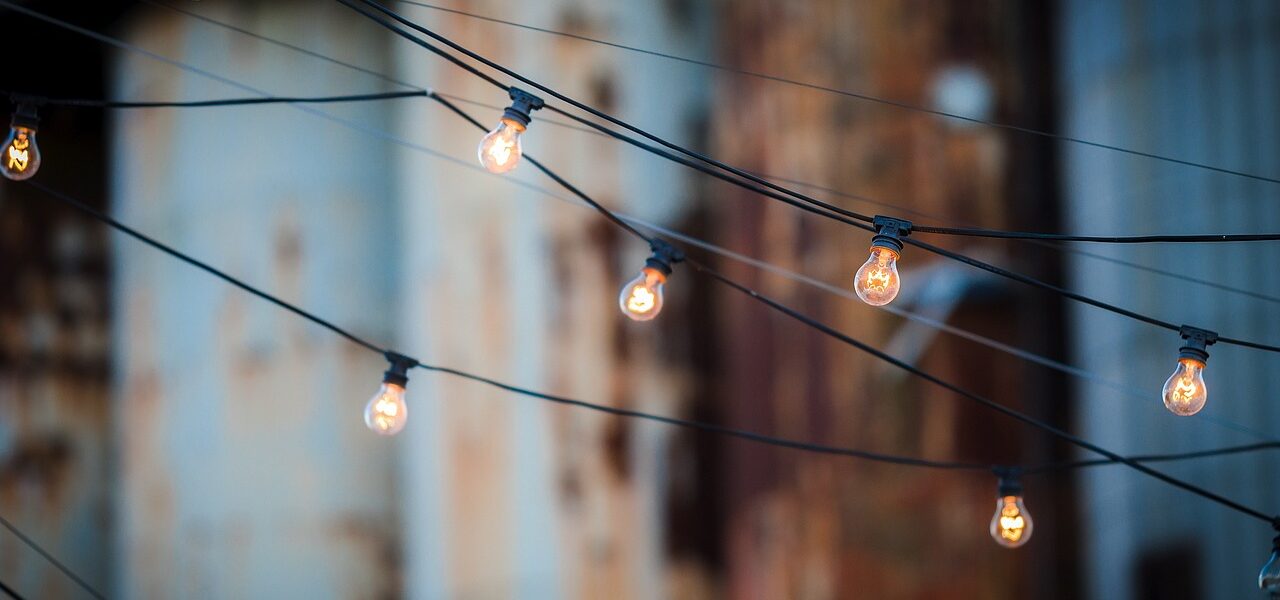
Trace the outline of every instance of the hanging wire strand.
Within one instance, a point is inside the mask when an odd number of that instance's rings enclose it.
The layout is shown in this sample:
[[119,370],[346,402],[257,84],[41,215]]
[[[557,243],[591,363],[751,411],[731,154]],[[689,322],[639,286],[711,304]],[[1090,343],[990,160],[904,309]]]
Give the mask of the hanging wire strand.
[[[156,54],[131,44],[31,11],[26,11],[33,16],[93,38],[101,42],[144,55],[177,68],[254,93],[269,96],[266,92],[182,62]],[[1124,388],[1097,375],[1013,348],[1005,344],[922,317],[901,311],[910,318],[998,350],[1080,377],[1117,389]],[[377,128],[373,128],[308,107],[294,105],[295,109],[336,123],[345,127],[384,139],[444,161],[493,176],[470,162],[464,161],[393,135]],[[216,21],[204,19],[208,22],[336,64],[365,72],[408,87],[417,87],[408,83],[298,47],[280,42]],[[1204,421],[1269,440],[1270,436],[1236,423],[1206,415],[1196,421]],[[510,178],[502,178],[510,183],[531,189],[554,198],[566,200],[545,189]],[[719,253],[734,259],[736,254],[720,248]],[[891,313],[898,309],[887,308]],[[1137,394],[1130,389],[1130,395]]]
[[[890,464],[950,470],[988,471],[1009,465],[973,462],[932,460],[805,442],[702,422],[607,406],[545,393],[517,386],[456,369],[425,363],[409,358],[417,368],[464,378],[530,397],[611,414],[674,425],[774,446],[820,454],[843,456]],[[202,261],[155,240],[92,208],[86,203],[45,186],[29,181],[25,183],[78,210],[108,226],[186,263],[195,266],[239,288],[323,327],[364,348],[384,356],[392,350],[384,350],[311,313],[282,300],[269,293],[228,275]],[[1204,458],[1280,448],[1280,442],[1267,442],[1182,453],[1147,455],[1131,460],[1153,462]],[[1079,461],[1015,467],[1029,473],[1043,473],[1124,462],[1116,458],[1106,460]],[[730,280],[702,265],[698,269],[710,273],[726,282]],[[615,225],[623,226],[622,219],[616,216]],[[628,229],[633,234],[646,239],[641,233]],[[584,200],[595,203],[589,196],[582,194]],[[602,206],[594,204],[602,212],[610,212]],[[484,128],[477,120],[474,125]],[[543,165],[539,170],[550,171]],[[17,534],[16,528],[6,523]],[[448,106],[447,101],[439,100],[444,105]],[[752,291],[753,296],[762,297]]]
[[[1139,464],[1132,459],[1118,455],[1046,424],[939,379],[913,366],[862,343],[748,288],[737,283],[707,266],[690,259],[689,264],[694,268],[739,291],[807,325],[929,381],[1013,418],[1042,429],[1060,438],[1175,486],[1250,516],[1271,522],[1271,517],[1215,493],[1172,477]],[[603,212],[609,211],[592,201],[593,205]],[[217,274],[216,270],[208,267],[209,272]],[[639,237],[647,239],[643,234],[636,232]],[[347,338],[359,343],[358,338]],[[565,180],[556,178],[559,183]],[[1,0],[0,4],[9,4]],[[283,307],[289,306],[277,303]]]
[[[483,64],[545,92],[584,111],[634,132],[661,145],[732,174],[742,176],[745,181],[697,165],[586,119],[548,105],[544,107],[609,135],[728,182],[814,213],[869,231],[875,231],[867,222],[872,218],[845,210],[776,185],[698,153],[683,148],[564,95],[483,57],[446,38],[408,20],[372,0],[357,0],[398,22],[430,37]],[[984,270],[1125,316],[1175,331],[1181,329],[1178,325],[1087,297],[1025,275],[1020,274],[905,236],[903,242]],[[509,88],[471,65],[405,30],[394,23],[355,4],[356,0],[336,0],[392,32],[505,90]],[[1219,342],[1279,353],[1280,346],[1221,336]],[[766,187],[798,199],[792,200],[752,185],[756,181],[763,181]]]
[[[392,11],[374,0],[357,0],[364,5],[391,19],[394,23],[357,5],[355,0],[337,0],[396,34],[440,56],[505,91],[509,87],[456,57],[402,29],[397,23],[429,37],[470,58],[506,75],[544,92],[576,108],[643,137],[666,148],[715,167],[741,178],[843,216],[869,223],[874,219],[870,216],[842,208],[784,187],[706,155],[683,147],[570,97],[485,57]],[[1002,238],[1113,243],[1192,243],[1269,241],[1280,240],[1280,233],[1268,234],[1240,234],[1132,236],[1095,236],[1005,231],[971,228],[926,227],[918,231],[938,234]],[[590,127],[604,129],[602,125],[579,117],[549,104],[544,109],[563,115]]]
[[[698,260],[686,257],[685,264],[721,283],[811,328],[918,377],[992,410],[1082,448],[1228,508],[1268,523],[1272,523],[1273,517],[1217,493],[1174,477],[1111,451],[1052,425],[1010,408],[944,380],[913,365],[886,353],[764,295],[759,292],[732,279]],[[574,188],[574,192],[601,212],[612,212]],[[550,172],[548,168],[539,164],[538,168],[545,173]],[[647,241],[648,237],[637,233],[638,237]],[[463,113],[460,109],[453,107],[454,113]],[[469,119],[483,130],[478,121]],[[443,100],[433,95],[439,103]],[[621,221],[614,216],[615,222]]]
[[7,596],[16,600],[23,600],[23,596],[22,596],[15,590],[2,581],[0,581],[0,591],[3,591]]
[[[141,0],[146,4],[176,12],[205,23],[358,72],[404,87],[424,91],[428,89],[384,73],[270,37],[178,7],[154,0]],[[1029,243],[1142,271],[1274,303],[1280,304],[1280,298],[1224,284],[1082,250],[1060,244],[1028,239]],[[932,219],[943,219],[939,216],[865,196],[786,177],[756,172],[757,176],[828,193],[845,198]],[[594,129],[549,118],[540,118],[539,122],[599,136],[608,136]],[[454,95],[437,92],[440,96],[455,101],[500,111],[504,107]]]
[[[883,310],[1022,359],[1119,391],[1137,399],[1145,399],[1146,393],[1108,380],[1097,374],[1028,352],[966,330],[891,306],[884,306]],[[492,174],[471,162],[461,160],[380,130],[303,107],[295,108],[336,123],[392,142],[435,158],[538,193],[547,197],[570,203],[574,202],[547,189],[515,179]],[[813,279],[647,222],[619,214],[623,220],[703,248],[709,251],[845,297],[854,297],[849,291],[836,289]],[[165,8],[250,37],[402,86],[429,91],[425,88],[384,74],[193,13],[150,0],[143,0],[149,4]],[[1277,441],[1274,437],[1246,426],[1211,415],[1201,415],[1194,422],[1210,424],[1269,441]],[[496,110],[503,110],[501,106],[486,104],[447,94],[435,92],[440,98],[473,104]],[[553,120],[559,125],[602,136],[606,134]],[[857,196],[852,198],[875,203],[876,201]],[[1029,243],[1045,245],[1050,243],[1033,241]],[[456,114],[466,115],[451,107]],[[178,62],[179,69],[187,66]],[[206,75],[197,69],[196,74]],[[477,124],[467,116],[472,125]],[[839,191],[826,190],[841,195]]]
[[48,98],[33,95],[0,91],[0,95],[8,95],[13,99],[20,98],[33,100],[39,104],[62,106],[120,109],[161,108],[213,107],[273,104],[341,103],[375,101],[416,97],[424,97],[429,93],[425,90],[351,95],[312,97],[269,97],[235,98],[195,101],[161,101],[135,102],[86,99]]
[[403,4],[421,7],[475,19],[610,47],[750,77],[762,79],[839,95],[911,111],[1042,137],[1209,171],[1271,183],[1280,183],[1280,178],[1272,177],[1124,147],[1012,124],[976,118],[867,94],[795,80],[765,73],[609,41],[588,36],[550,29],[454,9],[414,0],[398,0]]
[[[35,541],[24,533],[6,518],[0,515],[0,523],[24,544],[43,558],[75,583],[80,588],[98,600],[105,600],[105,595],[89,584]],[[16,594],[10,590],[10,594]]]

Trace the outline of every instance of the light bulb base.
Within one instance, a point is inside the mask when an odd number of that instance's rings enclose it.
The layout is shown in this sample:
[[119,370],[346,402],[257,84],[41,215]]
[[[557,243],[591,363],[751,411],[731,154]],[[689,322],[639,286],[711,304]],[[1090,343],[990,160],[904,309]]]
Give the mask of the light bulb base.
[[531,122],[531,113],[544,107],[544,101],[539,97],[512,86],[508,92],[513,103],[503,111],[503,119],[512,121],[524,127],[528,127]]
[[418,360],[390,351],[385,351],[384,356],[390,364],[388,370],[384,372],[383,383],[396,385],[402,387],[407,387],[408,377],[408,370],[419,365]]
[[904,246],[900,238],[909,235],[912,229],[912,223],[906,220],[880,215],[873,217],[873,223],[877,232],[872,239],[871,248],[879,247],[892,250],[900,255]]
[[1020,480],[1021,470],[1011,467],[1001,467],[993,470],[998,479],[997,492],[997,498],[1004,498],[1010,496],[1021,496],[1023,492],[1023,488]]
[[11,128],[23,128],[35,133],[38,129],[39,119],[37,113],[39,102],[34,98],[22,96],[13,96],[12,99],[16,106],[11,118]]
[[1207,363],[1209,355],[1206,348],[1218,341],[1218,334],[1215,332],[1186,325],[1182,325],[1179,330],[1179,334],[1187,342],[1179,350],[1179,358],[1196,360],[1202,363]]
[[649,241],[652,253],[645,263],[646,267],[655,269],[660,272],[665,276],[671,274],[673,270],[672,265],[683,261],[685,257],[682,251],[676,248],[670,244],[660,239],[655,238]]

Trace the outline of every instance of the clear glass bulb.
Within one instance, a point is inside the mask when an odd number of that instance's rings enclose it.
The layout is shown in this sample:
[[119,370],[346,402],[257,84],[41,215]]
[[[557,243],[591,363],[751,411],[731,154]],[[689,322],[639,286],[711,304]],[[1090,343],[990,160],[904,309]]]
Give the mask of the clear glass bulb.
[[1266,564],[1262,568],[1259,574],[1258,581],[1259,588],[1267,592],[1271,598],[1280,598],[1280,550],[1274,550]]
[[522,155],[520,136],[526,127],[513,120],[504,118],[493,131],[484,136],[479,146],[478,155],[481,163],[484,168],[493,173],[504,173],[513,169],[517,166]]
[[619,298],[619,305],[624,315],[633,320],[640,321],[647,321],[656,317],[663,306],[663,289],[666,277],[660,270],[650,267],[644,267],[638,276],[623,286]]
[[858,297],[868,304],[874,306],[882,306],[888,304],[897,296],[900,286],[900,279],[897,267],[898,253],[891,249],[877,246],[872,246],[869,258],[856,273],[854,288]]
[[403,429],[407,420],[407,406],[405,402],[405,387],[392,383],[383,383],[376,394],[372,398],[367,405],[364,412],[365,423],[373,432],[386,436],[394,435]]
[[1021,496],[1010,495],[997,498],[997,508],[990,524],[990,533],[993,539],[1002,546],[1009,548],[1016,548],[1022,546],[1030,539],[1033,528],[1032,519],[1024,504]]
[[1178,415],[1185,416],[1194,415],[1203,408],[1207,400],[1207,388],[1203,376],[1204,362],[1191,358],[1179,358],[1177,368],[1164,384],[1162,391],[1163,402],[1170,411]]
[[13,126],[0,151],[0,172],[7,178],[13,180],[24,180],[33,176],[38,170],[41,160],[35,137],[36,132],[26,127]]

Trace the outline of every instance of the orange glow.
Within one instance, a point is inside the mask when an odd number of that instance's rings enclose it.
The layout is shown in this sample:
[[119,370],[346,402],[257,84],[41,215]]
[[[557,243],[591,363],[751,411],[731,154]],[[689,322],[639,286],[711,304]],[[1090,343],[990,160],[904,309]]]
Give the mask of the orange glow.
[[366,425],[376,433],[387,436],[394,435],[404,428],[407,418],[407,406],[405,402],[405,388],[392,383],[384,383],[367,405],[364,414]]
[[478,151],[481,164],[489,171],[495,173],[502,173],[515,169],[522,155],[520,135],[526,128],[519,123],[508,119],[503,119],[496,128],[482,139]]
[[19,180],[27,179],[35,174],[40,162],[39,149],[35,146],[34,131],[23,127],[13,127],[4,145],[3,154],[0,158],[0,170],[8,179]]
[[638,276],[624,285],[619,297],[619,304],[623,314],[634,320],[645,321],[655,318],[662,308],[663,300],[663,288],[666,277],[661,271],[650,267],[645,267]]
[[900,286],[900,279],[897,267],[898,253],[891,249],[877,246],[872,246],[869,258],[855,274],[855,291],[860,298],[869,305],[878,306],[886,305],[897,296]]
[[996,542],[1005,547],[1012,548],[1019,547],[1029,541],[1032,531],[1032,520],[1020,496],[1005,496],[997,500],[997,508],[990,525],[990,534]]
[[1203,408],[1207,401],[1207,387],[1203,378],[1204,362],[1191,358],[1180,358],[1174,372],[1166,381],[1162,389],[1162,398],[1165,405],[1171,412],[1181,416],[1189,416],[1197,413]]

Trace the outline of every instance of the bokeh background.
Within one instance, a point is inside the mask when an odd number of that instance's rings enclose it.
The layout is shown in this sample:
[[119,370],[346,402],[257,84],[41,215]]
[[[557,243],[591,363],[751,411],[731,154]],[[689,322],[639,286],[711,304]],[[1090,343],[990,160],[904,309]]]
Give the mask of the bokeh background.
[[[1273,534],[1265,526],[1123,468],[1105,467],[1026,480],[1035,537],[1019,551],[1001,549],[987,536],[996,480],[987,474],[935,472],[809,455],[557,406],[441,375],[411,375],[409,426],[393,440],[371,435],[359,416],[385,365],[379,357],[101,226],[28,186],[3,180],[0,195],[0,513],[113,598],[1251,598]],[[41,112],[42,183],[80,197],[135,227],[361,334],[430,362],[585,400],[831,444],[916,456],[1030,463],[1080,457],[1074,450],[824,337],[686,269],[676,269],[660,319],[636,324],[618,315],[615,293],[648,253],[526,165],[505,177],[486,174],[474,162],[479,133],[425,98],[360,104],[111,111],[50,106]],[[919,2],[825,0],[431,0],[431,4],[960,114],[1271,176],[1280,175],[1280,3],[1195,1]],[[675,141],[849,208],[939,224],[1103,234],[1257,232],[1280,230],[1280,186],[922,112],[399,2],[401,13],[533,78]],[[1126,454],[1178,452],[1271,439],[1280,428],[1275,356],[1224,345],[1211,348],[1209,407],[1193,419],[1169,415],[1157,396],[1181,345],[1177,335],[908,250],[898,307],[1088,371],[1081,379],[863,304],[847,292],[869,237],[561,123],[543,111],[525,136],[525,150],[619,212],[802,275],[808,280],[689,247],[739,280],[956,383]],[[0,9],[8,47],[0,88],[50,96],[144,100],[365,93],[428,86],[496,124],[505,96],[332,1],[8,2]],[[1274,343],[1280,339],[1280,244],[1062,246],[948,237],[931,241],[1147,314]],[[1254,454],[1165,465],[1167,471],[1267,511],[1280,510],[1276,455]],[[79,598],[83,593],[9,533],[0,531],[0,579],[33,598]],[[360,67],[356,70],[247,35],[248,31]],[[62,28],[27,11],[69,21],[93,35]]]

